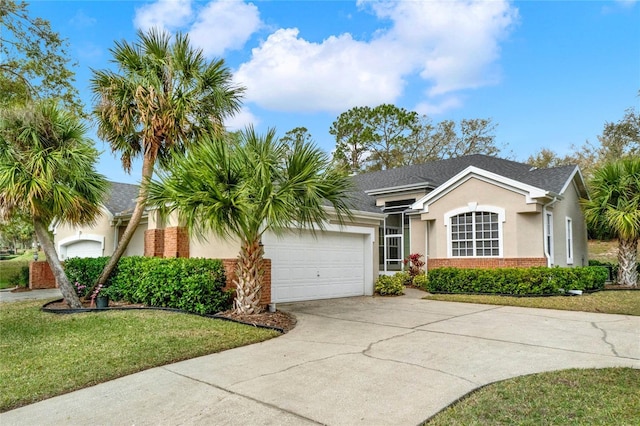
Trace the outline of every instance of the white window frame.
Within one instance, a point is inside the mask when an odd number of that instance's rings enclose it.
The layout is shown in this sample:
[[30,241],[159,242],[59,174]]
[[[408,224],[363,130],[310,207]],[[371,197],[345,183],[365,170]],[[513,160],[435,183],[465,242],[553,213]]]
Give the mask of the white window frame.
[[[477,203],[470,203],[466,206],[449,211],[444,214],[444,223],[446,228],[447,240],[447,254],[448,258],[500,258],[504,256],[503,222],[504,224],[506,216],[504,209],[499,207],[486,205],[477,205]],[[472,256],[453,256],[453,244],[450,225],[451,223],[451,218],[458,215],[468,213],[477,213],[483,212],[494,213],[498,215],[498,255],[492,256],[477,256],[476,251],[475,242]],[[476,239],[474,234],[474,242]]]
[[545,235],[544,248],[548,255],[551,260],[551,265],[555,264],[554,245],[553,220],[553,212],[547,212],[545,218],[544,227],[545,231]]
[[566,217],[566,238],[567,260],[567,265],[573,265],[574,261],[574,249],[573,230],[572,226],[573,222],[571,217]]

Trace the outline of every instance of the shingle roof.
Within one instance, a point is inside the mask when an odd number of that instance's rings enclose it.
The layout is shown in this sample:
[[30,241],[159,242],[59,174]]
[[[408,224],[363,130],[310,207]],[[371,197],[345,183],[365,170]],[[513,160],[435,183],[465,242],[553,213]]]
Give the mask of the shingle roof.
[[114,215],[131,213],[136,205],[136,199],[138,195],[139,185],[114,182],[110,182],[110,186],[109,195],[105,203],[105,207]]
[[[575,170],[575,166],[563,166],[545,169],[538,169],[526,164],[485,155],[476,154],[466,156],[414,165],[394,169],[362,174],[353,177],[354,182],[361,192],[425,183],[425,187],[434,188],[444,183],[462,171],[471,166],[548,191],[559,194]],[[368,211],[381,211],[375,207],[375,198],[371,196],[357,196],[354,201],[357,209]]]
[[[359,211],[381,213],[381,209],[375,205],[375,197],[367,195],[365,191],[377,190],[419,184],[432,188],[438,187],[468,167],[472,166],[548,191],[559,194],[575,171],[575,166],[565,166],[543,169],[538,169],[526,164],[479,154],[466,156],[414,165],[388,170],[361,174],[352,177],[356,190],[350,193],[351,204],[353,209]],[[112,214],[127,214],[133,210],[138,193],[138,185],[111,182],[111,189],[109,198],[105,205]]]

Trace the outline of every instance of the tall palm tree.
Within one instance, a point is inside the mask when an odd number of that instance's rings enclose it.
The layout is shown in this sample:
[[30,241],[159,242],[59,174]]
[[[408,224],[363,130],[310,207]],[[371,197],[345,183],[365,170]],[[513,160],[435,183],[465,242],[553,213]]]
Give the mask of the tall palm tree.
[[328,157],[319,149],[307,142],[296,143],[291,147],[277,139],[273,130],[260,137],[251,127],[239,135],[239,141],[234,146],[221,138],[209,138],[187,156],[176,161],[172,168],[172,173],[159,173],[159,180],[152,181],[149,188],[149,203],[166,215],[175,211],[191,232],[202,237],[210,232],[222,238],[237,238],[241,245],[237,267],[236,297],[233,309],[238,313],[259,313],[262,309],[260,302],[261,283],[264,272],[261,236],[268,230],[280,234],[292,228],[322,228],[329,218],[326,206],[333,207],[339,221],[351,216],[347,199],[351,186],[349,178],[331,169]]
[[48,231],[48,226],[54,218],[62,222],[76,225],[91,224],[100,210],[99,206],[105,196],[108,184],[104,176],[97,173],[94,168],[98,155],[91,140],[85,137],[86,129],[75,116],[61,110],[50,101],[21,108],[3,110],[0,114],[0,216],[6,218],[19,214],[26,214],[33,223],[35,232],[53,272],[57,284],[70,307],[77,308],[83,307],[74,289],[67,279],[57,255],[52,239]]
[[617,283],[636,288],[638,279],[637,266],[637,251],[640,238],[640,157],[630,157],[616,162],[608,163],[595,171],[589,185],[591,200],[583,200],[585,217],[590,227],[602,233],[618,238],[619,243],[618,254],[619,265]]
[[178,34],[173,41],[168,33],[152,29],[148,33],[138,32],[138,39],[135,43],[117,42],[111,52],[118,71],[95,71],[90,84],[95,97],[95,116],[98,122],[98,135],[109,143],[113,152],[120,154],[124,169],[129,172],[133,158],[142,157],[142,177],[136,206],[115,251],[95,285],[104,284],[122,256],[142,217],[147,197],[147,183],[152,176],[157,160],[162,167],[170,164],[174,156],[184,153],[190,145],[206,134],[221,134],[224,130],[223,121],[240,110],[240,100],[244,89],[233,84],[231,73],[222,60],[207,61],[201,50],[192,48],[186,35]]

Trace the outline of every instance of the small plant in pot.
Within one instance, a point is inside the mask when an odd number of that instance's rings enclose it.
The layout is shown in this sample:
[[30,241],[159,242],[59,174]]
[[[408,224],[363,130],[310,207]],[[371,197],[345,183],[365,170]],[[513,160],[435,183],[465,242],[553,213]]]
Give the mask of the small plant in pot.
[[103,308],[107,308],[109,303],[109,288],[105,286],[99,285],[94,291],[91,296],[91,307]]

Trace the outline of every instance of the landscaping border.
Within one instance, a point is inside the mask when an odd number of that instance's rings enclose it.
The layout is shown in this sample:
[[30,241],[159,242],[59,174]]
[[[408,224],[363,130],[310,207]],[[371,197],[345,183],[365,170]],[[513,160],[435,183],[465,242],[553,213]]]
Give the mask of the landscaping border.
[[222,316],[218,314],[201,314],[193,313],[174,308],[143,306],[122,306],[99,308],[55,309],[57,308],[49,308],[48,305],[63,302],[63,298],[45,303],[40,309],[41,311],[56,314],[70,314],[94,312],[101,312],[113,310],[151,310],[164,311],[187,314],[190,315],[195,315],[212,319],[216,319],[228,321],[250,326],[272,330],[276,331],[282,334],[286,333],[283,329],[279,327],[247,322]]

